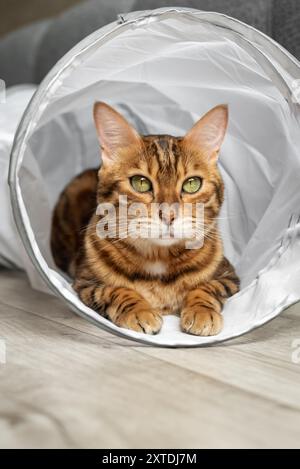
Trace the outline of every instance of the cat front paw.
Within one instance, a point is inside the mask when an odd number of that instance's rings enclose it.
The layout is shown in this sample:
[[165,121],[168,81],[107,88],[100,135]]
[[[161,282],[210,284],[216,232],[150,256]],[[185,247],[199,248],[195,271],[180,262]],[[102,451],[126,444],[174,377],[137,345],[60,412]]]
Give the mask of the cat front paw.
[[186,308],[182,311],[181,316],[181,327],[183,331],[189,334],[201,336],[212,336],[216,335],[222,331],[223,325],[223,319],[220,313],[210,309],[199,306],[195,307]]
[[115,323],[120,327],[136,331],[137,332],[154,335],[158,333],[161,329],[163,321],[161,315],[157,311],[149,309],[150,310],[143,310],[133,309],[133,310],[126,312],[122,314],[116,319]]

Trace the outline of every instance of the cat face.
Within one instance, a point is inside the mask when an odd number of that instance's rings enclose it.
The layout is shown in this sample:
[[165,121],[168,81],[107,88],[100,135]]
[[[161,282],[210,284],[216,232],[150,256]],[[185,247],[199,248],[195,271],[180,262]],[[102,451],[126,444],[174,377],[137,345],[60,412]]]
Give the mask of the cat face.
[[228,106],[217,106],[200,119],[184,137],[176,137],[165,135],[140,136],[119,113],[105,103],[96,103],[94,107],[94,119],[102,150],[102,165],[99,173],[98,204],[111,203],[115,207],[119,232],[123,232],[125,237],[160,246],[169,246],[189,240],[204,238],[216,221],[223,199],[223,183],[217,165],[218,154],[225,135],[228,121]]

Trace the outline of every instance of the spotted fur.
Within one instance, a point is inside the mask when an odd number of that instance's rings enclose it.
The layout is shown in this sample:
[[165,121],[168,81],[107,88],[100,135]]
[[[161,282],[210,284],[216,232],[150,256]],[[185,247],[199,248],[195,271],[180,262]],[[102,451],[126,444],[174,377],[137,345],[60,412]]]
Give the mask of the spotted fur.
[[[219,333],[222,328],[222,308],[227,299],[239,290],[239,281],[232,266],[224,256],[222,242],[218,229],[217,220],[224,197],[224,185],[216,161],[217,152],[208,158],[206,149],[198,145],[193,135],[188,133],[186,137],[175,137],[168,135],[152,135],[140,137],[135,134],[128,145],[122,144],[113,154],[113,161],[106,159],[100,169],[86,171],[71,181],[61,195],[54,210],[51,241],[52,253],[57,266],[74,277],[74,288],[84,303],[119,326],[150,334],[157,333],[161,327],[163,314],[180,314],[182,331],[193,334],[207,336]],[[161,246],[144,239],[102,239],[98,237],[95,228],[100,218],[96,213],[97,203],[112,202],[118,211],[118,194],[127,195],[129,203],[142,202],[150,209],[151,202],[166,203],[200,202],[204,204],[205,243],[201,249],[186,249],[183,240],[171,246]],[[153,193],[135,193],[128,179],[135,174],[143,174],[153,182]],[[200,176],[204,183],[197,194],[181,194],[182,182],[191,174]],[[109,108],[107,112],[116,112]],[[103,154],[107,151],[103,145]]]

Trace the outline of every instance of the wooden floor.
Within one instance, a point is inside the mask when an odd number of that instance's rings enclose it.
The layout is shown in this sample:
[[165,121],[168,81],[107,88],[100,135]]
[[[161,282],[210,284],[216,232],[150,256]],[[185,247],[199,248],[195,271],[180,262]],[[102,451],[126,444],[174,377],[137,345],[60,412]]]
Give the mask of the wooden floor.
[[3,362],[6,346],[6,363],[0,364],[0,446],[7,448],[22,447],[99,448],[221,448],[300,447],[300,364],[293,363],[300,355],[292,346],[300,345],[300,306],[294,306],[271,323],[250,334],[221,346],[202,349],[163,349],[140,345],[106,333],[73,314],[58,299],[31,290],[24,274],[2,270],[0,274],[0,344]]

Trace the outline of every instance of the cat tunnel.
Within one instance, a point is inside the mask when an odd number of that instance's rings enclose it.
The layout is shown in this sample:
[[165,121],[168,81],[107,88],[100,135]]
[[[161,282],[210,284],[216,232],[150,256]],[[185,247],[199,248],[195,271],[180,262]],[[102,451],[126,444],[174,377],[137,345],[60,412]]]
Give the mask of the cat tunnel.
[[[1,186],[0,264],[26,269],[33,288],[51,291],[66,302],[76,313],[100,327],[120,336],[146,343],[164,346],[199,346],[213,344],[241,335],[271,320],[287,307],[300,300],[300,105],[300,70],[298,61],[271,39],[255,29],[225,15],[183,8],[167,8],[119,16],[117,21],[97,31],[82,41],[58,62],[36,90],[27,86],[7,91],[7,104],[0,104],[0,158]],[[105,101],[120,111],[141,134],[158,133],[183,135],[201,115],[217,104],[228,103],[230,115],[229,129],[221,151],[219,163],[226,187],[225,201],[219,221],[226,255],[234,265],[241,280],[241,291],[230,299],[224,309],[224,330],[216,337],[198,337],[181,332],[178,317],[166,315],[161,332],[154,337],[119,328],[84,305],[73,291],[70,280],[55,267],[49,245],[52,210],[60,192],[71,178],[87,168],[96,167],[100,164],[99,148],[92,118],[93,103],[98,100]],[[17,131],[14,126],[22,116]],[[5,181],[8,176],[9,190]]]

